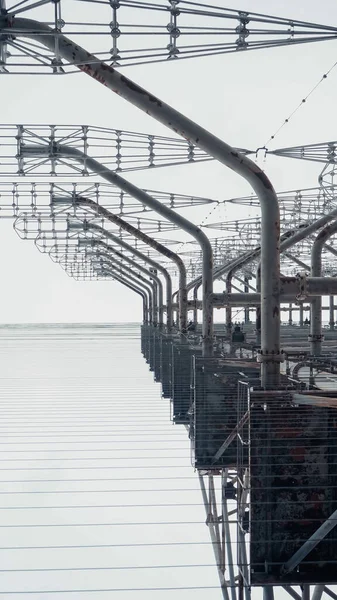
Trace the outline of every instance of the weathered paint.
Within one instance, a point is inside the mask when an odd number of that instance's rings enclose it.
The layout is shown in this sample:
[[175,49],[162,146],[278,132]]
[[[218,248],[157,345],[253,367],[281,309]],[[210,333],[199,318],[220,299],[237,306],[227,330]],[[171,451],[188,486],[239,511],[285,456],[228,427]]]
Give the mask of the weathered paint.
[[285,396],[283,401],[272,397],[260,399],[257,391],[251,395],[250,435],[251,439],[250,467],[251,485],[251,524],[250,529],[251,581],[252,585],[270,584],[323,583],[337,583],[337,531],[333,531],[305,558],[296,571],[282,575],[282,564],[290,558],[336,508],[337,492],[334,482],[337,474],[337,414],[335,409],[308,406],[292,407]]

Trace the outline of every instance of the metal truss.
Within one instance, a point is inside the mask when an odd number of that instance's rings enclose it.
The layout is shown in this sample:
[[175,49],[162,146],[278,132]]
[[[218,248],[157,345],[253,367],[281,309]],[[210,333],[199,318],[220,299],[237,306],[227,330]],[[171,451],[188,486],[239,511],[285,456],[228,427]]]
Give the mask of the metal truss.
[[[335,39],[337,34],[337,28],[328,24],[319,24],[233,9],[182,0],[169,0],[160,3],[141,0],[112,0],[108,2],[93,0],[83,0],[79,11],[79,2],[69,0],[47,1],[25,0],[21,2],[11,2],[6,9],[2,0],[0,16],[1,41],[0,46],[0,67],[3,74],[14,73],[64,74],[77,72],[78,63],[62,61],[58,53],[58,38],[62,33],[80,44],[84,40],[87,48],[101,61],[119,67],[222,54],[300,44]],[[30,33],[35,33],[34,24],[30,19],[42,21],[52,27],[55,40],[55,52],[48,51],[36,40],[26,40]]]
[[[111,170],[120,171],[133,171],[164,166],[176,166],[182,164],[207,161],[211,159],[207,154],[188,141],[181,139],[93,126],[89,125],[82,126],[56,125],[31,125],[0,125],[0,153],[1,167],[0,176],[23,176],[48,177],[58,175],[71,178],[91,175],[84,162],[82,169],[73,159],[64,160],[56,151],[58,144],[80,150],[85,156],[89,154]],[[50,148],[45,156],[28,156],[23,154],[23,148],[28,145],[43,149]]]
[[[322,212],[335,207],[337,203],[337,187],[331,186],[330,190],[321,187],[316,187],[278,192],[278,199],[280,207],[281,215],[290,214],[303,214],[303,218],[308,218],[310,215],[319,216]],[[224,201],[229,204],[237,204],[246,206],[259,208],[258,196],[253,195],[227,199]]]
[[278,156],[311,161],[315,162],[335,164],[337,161],[337,157],[336,153],[337,145],[337,141],[331,141],[315,144],[309,144],[300,146],[296,146],[278,149],[270,151],[266,153]]
[[[68,245],[71,237],[68,231],[69,222],[89,222],[97,224],[121,238],[127,240],[128,244],[136,249],[140,250],[156,260],[162,261],[164,257],[158,257],[157,253],[146,245],[100,217],[95,213],[76,207],[75,211],[50,212],[50,208],[47,204],[44,211],[40,209],[33,212],[20,213],[15,219],[14,228],[21,239],[27,239],[36,240],[37,247],[43,252],[49,252],[52,246],[55,254],[58,247],[58,240],[65,240]],[[248,220],[249,230],[243,229],[247,221],[243,220],[240,223],[242,235],[233,235],[234,222],[229,224],[230,236],[210,238],[214,255],[214,268],[240,256],[250,250],[254,250],[260,242],[260,222],[255,220],[255,231]],[[183,243],[177,240],[162,237],[161,234],[177,229],[166,221],[158,227],[154,227],[150,220],[133,219],[129,217],[128,222],[168,247],[177,247],[191,278],[199,275],[202,258],[199,247],[195,241],[187,241]],[[291,253],[285,253],[281,255],[282,272],[289,275],[297,274],[300,266],[306,263],[309,271],[311,247],[313,240],[312,235],[295,245]],[[337,251],[334,247],[334,238],[332,238],[329,245],[325,246],[322,259],[322,268],[325,275],[333,275],[337,270]],[[166,268],[175,274],[175,267],[169,262],[163,262]],[[254,260],[251,264],[253,270],[257,268],[258,261]],[[244,266],[239,272],[244,275],[246,271]],[[89,238],[93,235],[86,233]]]
[[[172,366],[166,385],[177,385],[168,396],[172,399],[174,418],[189,428],[194,466],[199,472],[203,501],[224,600],[254,600],[252,586],[263,587],[264,600],[274,599],[274,586],[280,586],[295,600],[320,600],[324,594],[333,598],[337,595],[324,584],[311,587],[299,574],[297,552],[305,553],[312,543],[311,532],[321,531],[312,525],[323,516],[331,529],[335,516],[322,514],[321,504],[309,496],[319,474],[328,509],[334,500],[326,474],[335,460],[332,450],[335,445],[335,421],[330,417],[302,422],[289,403],[288,390],[313,385],[298,378],[288,353],[296,347],[308,358],[311,341],[307,340],[309,330],[301,324],[295,336],[291,328],[282,333],[287,355],[285,370],[266,371],[266,364],[283,360],[270,339],[259,357],[262,361],[262,372],[256,360],[256,347],[263,346],[258,336],[258,303],[267,314],[273,301],[273,313],[279,315],[280,298],[267,292],[248,299],[256,314],[256,332],[245,313],[247,331],[244,335],[239,326],[240,341],[221,327],[216,344],[210,333],[211,352],[202,357],[191,379],[191,367],[201,350],[200,331],[189,337],[184,327],[179,334],[153,327],[149,334],[149,363],[156,376]],[[92,158],[111,171],[126,171],[212,160],[210,156],[185,140],[86,126],[41,126],[2,126],[4,143],[0,148],[4,176],[25,176],[26,182],[0,186],[3,216],[15,219],[14,229],[21,238],[34,240],[36,247],[60,265],[70,277],[80,281],[122,280],[130,258],[136,258],[138,249],[144,254],[132,274],[138,278],[147,258],[152,257],[170,270],[177,288],[178,274],[176,265],[150,247],[90,208],[79,207],[75,201],[79,195],[119,215],[134,227],[177,251],[190,278],[199,276],[203,258],[198,235],[193,242],[168,239],[178,228],[163,217],[159,219],[141,203],[110,185],[93,182],[86,164]],[[284,19],[185,1],[170,0],[164,5],[138,0],[82,1],[81,22],[73,20],[72,9],[77,14],[78,2],[24,0],[6,11],[0,0],[0,69],[4,74],[26,72],[63,74],[78,71],[83,64],[62,62],[57,49],[63,32],[97,54],[98,59],[119,66],[335,39],[337,28]],[[253,215],[247,219],[207,223],[206,230],[222,234],[211,238],[215,267],[254,252],[254,260],[236,270],[236,289],[241,302],[251,275],[256,272],[260,261],[261,217]],[[332,170],[327,187],[285,192],[279,195],[282,233],[315,219],[336,208]],[[309,266],[312,240],[309,236],[281,256],[283,275]],[[181,220],[179,209],[216,203],[213,199],[151,191],[163,206],[173,209]],[[34,24],[25,17],[50,24],[56,51],[49,52],[37,41],[26,41],[34,32]],[[107,243],[108,233],[115,237],[112,248],[116,251],[120,239],[130,245],[119,252],[115,270],[93,248],[95,243]],[[305,275],[296,279],[288,306],[290,324],[293,303],[309,297]],[[321,274],[337,272],[336,251],[330,239],[329,263],[323,255]],[[204,284],[203,315],[213,316],[209,296],[225,297]],[[325,565],[318,555],[315,576],[323,582],[321,567],[331,574],[327,581],[336,581],[327,553]],[[278,264],[267,261],[270,268],[264,270],[264,281],[280,283]],[[261,202],[254,196],[223,201],[250,206],[253,212]],[[158,329],[178,350],[166,345],[167,359],[158,364],[164,343],[158,341]],[[83,164],[61,151],[63,147],[75,150],[84,157]],[[130,10],[139,15],[135,29],[126,24]],[[281,571],[274,547],[287,555]],[[62,176],[80,179],[71,183],[45,180]],[[274,200],[277,219],[277,197],[264,196],[264,210]],[[275,243],[268,246],[275,259],[276,237],[263,230]],[[314,382],[326,362],[315,363]],[[209,279],[212,284],[212,251],[207,262]],[[269,319],[261,330],[272,332],[275,322]],[[306,514],[307,504],[318,511],[318,518]],[[31,174],[41,179],[41,183],[26,183]],[[228,306],[235,306],[231,290],[226,298]],[[175,349],[181,377],[174,371]],[[271,481],[275,471],[281,478],[281,485]],[[284,573],[295,572],[293,579],[281,579]],[[334,328],[334,301],[329,308]],[[260,554],[254,557],[253,535]],[[330,283],[329,293],[337,290],[336,281]],[[154,274],[146,283],[155,289]],[[292,522],[301,528],[300,534],[291,529]],[[334,348],[335,339],[332,331],[329,349]],[[288,368],[294,379],[284,377]],[[280,447],[289,462],[282,461]],[[200,307],[197,297],[192,310]],[[299,478],[290,481],[289,472]],[[299,549],[288,553],[300,541]],[[332,397],[329,408],[337,403]],[[289,529],[284,537],[282,527]]]
[[[250,553],[250,521],[252,512],[250,493],[250,473],[247,467],[241,469],[239,464],[237,469],[224,469],[199,472],[199,480],[206,516],[205,524],[208,528],[213,549],[223,600],[252,600],[257,597],[250,583],[251,558]],[[263,592],[260,587],[257,591],[261,600],[278,600],[277,589],[282,589],[288,597],[297,600],[322,600],[337,597],[336,593],[329,586],[321,584],[315,585],[293,585],[285,584],[279,587],[264,586]]]
[[303,160],[320,163],[324,163],[325,165],[318,179],[321,187],[321,192],[319,196],[318,202],[314,200],[314,206],[309,206],[308,210],[312,211],[312,209],[317,210],[327,207],[330,209],[336,204],[336,196],[335,192],[337,155],[336,153],[337,145],[337,141],[328,141],[328,142],[283,148],[270,151],[266,149],[266,153],[272,154],[277,156]]

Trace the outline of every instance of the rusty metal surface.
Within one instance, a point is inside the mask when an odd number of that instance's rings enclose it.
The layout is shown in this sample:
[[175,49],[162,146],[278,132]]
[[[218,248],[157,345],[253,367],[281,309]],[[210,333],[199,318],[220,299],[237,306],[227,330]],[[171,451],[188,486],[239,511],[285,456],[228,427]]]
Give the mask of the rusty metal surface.
[[199,469],[210,469],[236,466],[237,456],[236,444],[229,445],[219,458],[215,459],[216,455],[223,443],[237,425],[237,397],[238,381],[244,377],[243,370],[248,378],[259,374],[255,364],[244,361],[231,361],[231,365],[227,365],[223,361],[215,359],[206,361],[196,358],[195,363],[194,420],[194,437],[193,444],[195,460],[195,467]]
[[253,394],[250,423],[251,447],[250,465],[251,481],[251,522],[250,526],[251,580],[252,585],[296,583],[300,582],[315,583],[337,583],[337,533],[334,529],[303,561],[296,570],[286,575],[281,575],[281,565],[293,555],[330,515],[336,509],[337,491],[334,483],[337,472],[337,413],[335,409],[302,406],[296,408],[283,405],[277,399],[278,405],[264,399],[265,409]]

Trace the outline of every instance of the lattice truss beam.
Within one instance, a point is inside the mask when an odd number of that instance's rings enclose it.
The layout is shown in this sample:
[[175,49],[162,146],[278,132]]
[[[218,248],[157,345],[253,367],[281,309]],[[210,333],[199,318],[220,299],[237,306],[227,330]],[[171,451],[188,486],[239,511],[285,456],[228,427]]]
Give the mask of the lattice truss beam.
[[[141,0],[82,0],[79,9],[79,2],[74,0],[38,0],[11,1],[6,9],[2,0],[0,18],[0,63],[2,72],[7,73],[37,72],[62,74],[76,72],[77,63],[63,63],[58,51],[58,37],[63,34],[83,46],[101,60],[116,67],[229,53],[248,50],[269,48],[335,39],[337,34],[337,28],[329,24],[320,24],[227,8],[182,0],[168,0],[161,3]],[[55,52],[46,51],[40,43],[32,20],[48,23],[55,39]]]
[[[91,274],[90,266],[92,262],[92,254],[83,254],[83,248],[78,247],[78,239],[95,240],[100,240],[105,244],[111,242],[104,232],[111,232],[130,246],[130,251],[121,250],[118,243],[114,244],[114,248],[132,259],[139,260],[133,253],[132,248],[159,262],[168,269],[176,283],[178,274],[174,264],[153,249],[119,229],[112,228],[110,223],[94,215],[77,217],[59,215],[50,217],[45,215],[21,215],[16,219],[14,227],[20,238],[35,240],[35,244],[41,252],[48,253],[54,262],[58,262],[68,270],[80,276],[88,267]],[[298,244],[290,251],[281,255],[281,269],[283,274],[293,275],[304,269],[310,272],[310,240],[305,240]],[[257,244],[245,245],[239,244],[236,237],[224,239],[216,238],[212,240],[214,255],[214,266],[219,266],[255,248]],[[166,239],[160,239],[161,243],[179,254],[184,260],[188,275],[192,279],[200,275],[201,254],[199,248],[195,242],[183,244],[189,249],[181,250],[182,244],[178,240]],[[332,238],[330,244],[326,246],[322,258],[322,270],[325,275],[335,275],[337,271],[337,247],[336,240]],[[259,260],[254,260],[237,274],[254,276]],[[78,231],[74,233],[68,226],[72,223],[83,224],[84,220],[89,224],[89,231]],[[102,232],[90,231],[90,224],[100,227]]]
[[[178,239],[167,238],[167,234],[176,230],[176,226],[152,213],[138,203],[109,184],[56,182],[51,184],[43,182],[31,183],[25,181],[0,185],[0,215],[4,217],[15,217],[15,230],[21,238],[36,239],[38,247],[45,252],[49,251],[55,240],[60,237],[68,238],[68,222],[85,220],[99,225],[127,240],[129,244],[157,260],[159,254],[120,228],[106,221],[91,208],[76,205],[76,198],[87,198],[107,208],[114,214],[119,216],[138,229],[176,251],[182,256],[191,277],[199,275],[199,267],[202,261],[199,246],[194,240],[182,242]],[[213,248],[215,266],[220,265],[256,247],[260,242],[260,216],[209,223],[203,226],[209,230],[220,230],[222,235],[210,236]],[[281,228],[282,233],[293,229],[300,224],[312,222],[335,207],[332,201],[319,187],[310,189],[286,192],[279,194],[282,215]],[[310,255],[313,238],[311,237],[297,244],[291,252],[281,256],[283,273],[293,274],[299,271],[296,259],[310,265]],[[209,199],[197,198],[162,192],[152,192],[154,196],[172,208],[176,209],[217,203]],[[337,271],[336,259],[331,253],[334,249],[334,237],[325,249],[323,256],[323,268],[327,275]],[[255,210],[257,197],[230,199],[229,204],[249,204]],[[52,200],[61,201],[60,205],[56,204],[51,208]],[[254,270],[258,262],[254,261],[250,267]],[[172,271],[172,266],[169,261],[165,265]]]
[[266,151],[270,154],[285,157],[311,161],[322,163],[336,164],[337,160],[337,156],[336,152],[337,146],[337,141],[329,141],[327,142],[282,148],[270,151]]
[[[53,206],[53,212],[57,214],[75,215],[82,210],[76,203],[76,198],[85,198],[91,200],[98,206],[103,206],[111,212],[125,219],[134,226],[141,228],[149,233],[162,232],[176,230],[176,226],[161,218],[156,213],[116,187],[110,184],[86,181],[85,183],[70,182],[51,183],[39,182],[35,183],[17,182],[10,184],[0,184],[0,217],[5,218],[17,217],[20,213],[36,215],[40,214],[47,214],[51,212],[51,204],[54,200],[63,203],[62,206]],[[205,206],[208,211],[208,205],[217,205],[217,201],[210,198],[205,198],[155,190],[147,190],[149,194],[165,205],[176,211],[191,208]],[[85,212],[94,212],[87,207]]]
[[[111,171],[132,170],[158,165],[169,165],[194,161],[196,157],[201,160],[208,160],[207,156],[183,140],[88,126],[75,127],[67,126],[21,126],[2,126],[3,143],[0,147],[4,172],[8,172],[8,165],[16,166],[13,173],[26,176],[35,175],[44,179],[51,175],[78,176],[79,181],[71,184],[45,183],[26,184],[14,183],[10,191],[6,185],[1,185],[2,199],[11,197],[3,207],[2,216],[9,214],[16,217],[16,231],[25,238],[33,235],[27,228],[27,218],[31,220],[30,228],[36,236],[46,235],[42,225],[42,217],[48,220],[48,206],[53,198],[64,201],[68,209],[62,209],[63,217],[80,216],[74,201],[78,195],[91,199],[126,219],[135,227],[158,239],[177,228],[169,222],[160,218],[142,204],[110,184],[92,182],[83,184],[80,180],[89,175],[86,163],[91,157]],[[304,222],[312,221],[335,208],[335,188],[333,180],[329,186],[279,193],[281,213],[281,231],[285,232]],[[224,232],[222,237],[211,235],[216,265],[258,245],[260,238],[260,216],[243,219],[212,222],[208,219],[204,226],[211,230]],[[213,199],[147,190],[164,204],[176,210],[205,205],[238,204],[249,205],[253,213],[259,203],[256,195],[220,202]],[[192,263],[200,263],[200,251],[195,243],[186,242],[179,247],[179,239],[167,243],[177,245],[191,273],[195,274],[197,270]],[[313,240],[306,240],[297,245],[294,256],[309,261],[309,247]],[[287,260],[282,264],[286,272],[293,272],[295,266]],[[81,159],[68,157],[68,150],[81,154]],[[43,199],[38,210],[36,200],[39,194]],[[55,217],[51,228],[55,234]],[[335,272],[334,261],[330,266]],[[11,158],[15,148],[15,159]]]
[[[121,172],[133,171],[162,166],[173,166],[213,160],[209,155],[184,139],[167,137],[138,132],[84,125],[80,126],[58,125],[0,125],[0,176],[28,176],[41,177],[60,176],[73,178],[93,175],[87,165],[88,158],[93,158],[112,171]],[[326,175],[320,192],[315,188],[304,190],[285,192],[279,196],[279,201],[285,211],[289,204],[294,204],[295,213],[307,206],[310,211],[335,201],[335,191],[332,173],[335,162],[335,153],[336,141],[327,143],[275,150],[268,153],[278,155],[326,163]],[[232,199],[231,202],[253,206],[259,204],[256,195],[244,198]],[[237,148],[237,150],[247,155],[255,153],[249,149]],[[81,157],[70,156],[67,152],[77,152]],[[321,150],[315,155],[316,148]]]
[[[169,166],[211,160],[207,154],[186,140],[143,133],[91,126],[47,125],[0,125],[0,176],[16,175],[21,176],[48,177],[52,176],[77,177],[93,175],[86,166],[85,157],[89,156],[97,160],[104,166],[115,171],[132,171],[163,166]],[[80,151],[84,157],[83,165],[75,158],[65,155],[59,147]]]

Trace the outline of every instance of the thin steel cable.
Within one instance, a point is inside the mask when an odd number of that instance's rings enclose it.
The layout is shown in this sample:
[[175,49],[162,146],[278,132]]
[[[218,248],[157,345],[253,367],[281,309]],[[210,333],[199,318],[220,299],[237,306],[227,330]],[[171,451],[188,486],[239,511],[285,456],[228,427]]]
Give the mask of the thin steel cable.
[[259,147],[256,151],[257,154],[259,150],[264,150],[268,151],[267,147],[269,142],[273,141],[282,129],[291,121],[294,116],[304,105],[321,84],[321,83],[327,79],[329,74],[333,71],[337,64],[337,60],[321,77],[317,83],[313,86],[307,94],[289,115],[283,122],[275,132],[270,137],[263,146]]

